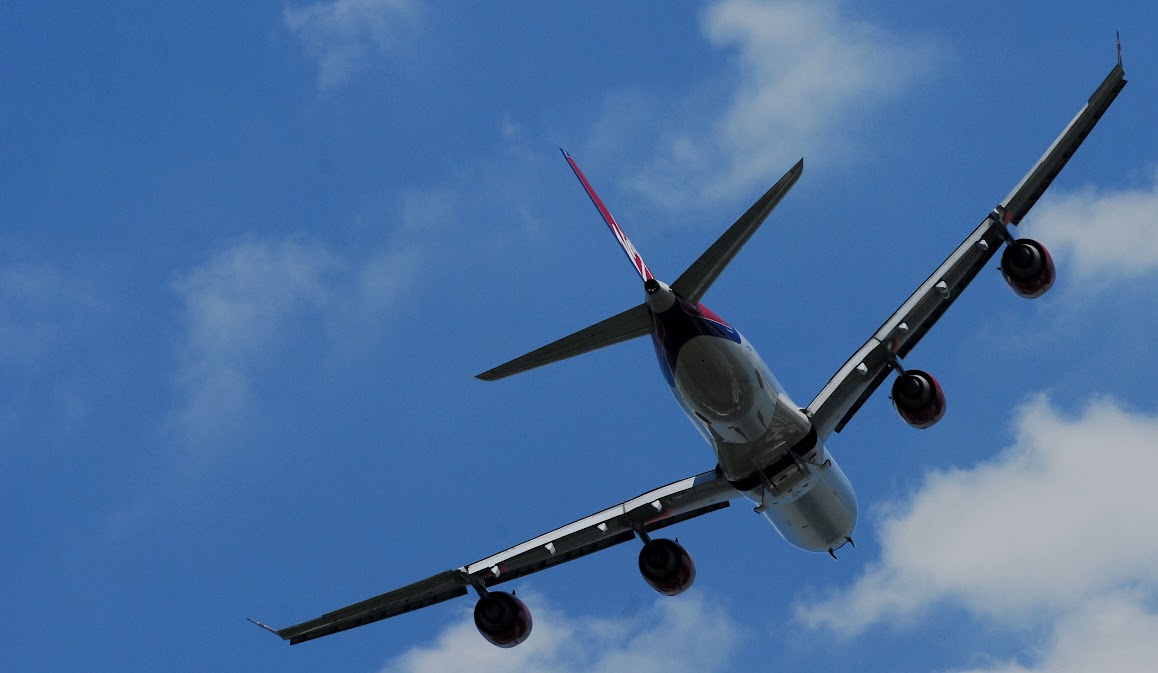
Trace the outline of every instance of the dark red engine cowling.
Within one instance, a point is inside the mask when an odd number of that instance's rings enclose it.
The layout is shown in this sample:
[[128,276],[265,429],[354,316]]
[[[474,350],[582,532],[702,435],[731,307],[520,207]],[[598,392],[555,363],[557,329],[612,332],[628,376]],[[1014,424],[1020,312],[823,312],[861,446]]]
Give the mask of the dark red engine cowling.
[[501,648],[512,648],[527,639],[532,629],[532,620],[530,612],[525,603],[512,594],[498,591],[491,591],[479,599],[474,610],[474,622],[480,634],[489,642]]
[[678,595],[690,587],[696,576],[695,564],[686,550],[676,542],[668,539],[652,539],[645,544],[639,555],[639,570],[650,586],[663,595],[671,596]]
[[1027,298],[1036,298],[1041,296],[1053,286],[1056,275],[1055,268],[1051,255],[1043,245],[1032,239],[1021,238],[1008,245],[1002,255],[1001,270],[1008,285],[1020,296]]
[[903,420],[911,426],[920,429],[931,427],[943,417],[946,411],[947,401],[939,382],[931,375],[921,370],[907,370],[903,375],[899,375],[895,380],[892,389],[892,400],[895,408]]

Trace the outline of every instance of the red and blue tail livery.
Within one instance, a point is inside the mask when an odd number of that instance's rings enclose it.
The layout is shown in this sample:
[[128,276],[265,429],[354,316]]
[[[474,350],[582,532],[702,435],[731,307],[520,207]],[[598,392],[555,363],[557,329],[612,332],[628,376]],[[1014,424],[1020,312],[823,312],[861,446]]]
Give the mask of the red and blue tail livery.
[[584,175],[574,160],[563,148],[559,148],[569,165],[608,226],[640,276],[643,281],[652,280],[654,276],[635,247],[624,233],[609,210]]

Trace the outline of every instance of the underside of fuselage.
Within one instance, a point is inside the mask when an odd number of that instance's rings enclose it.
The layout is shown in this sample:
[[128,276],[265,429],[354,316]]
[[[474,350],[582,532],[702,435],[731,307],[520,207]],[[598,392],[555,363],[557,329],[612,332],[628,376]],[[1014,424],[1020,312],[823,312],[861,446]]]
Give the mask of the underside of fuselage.
[[653,341],[662,372],[680,406],[716,452],[719,472],[757,505],[756,510],[764,515],[787,541],[809,551],[830,551],[843,545],[850,538],[857,519],[857,503],[850,482],[818,438],[808,417],[795,405],[756,352],[735,328],[702,304],[688,302],[657,281],[649,283],[648,305],[654,322]]

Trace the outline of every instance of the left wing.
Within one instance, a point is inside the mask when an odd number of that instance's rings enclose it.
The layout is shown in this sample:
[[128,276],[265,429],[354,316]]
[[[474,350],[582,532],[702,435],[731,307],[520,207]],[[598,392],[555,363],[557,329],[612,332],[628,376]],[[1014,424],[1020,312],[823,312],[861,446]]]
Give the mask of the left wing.
[[634,538],[637,531],[652,531],[729,506],[729,501],[742,495],[713,470],[666,485],[461,568],[447,571],[288,628],[277,629],[255,622],[293,645],[388,618],[464,595],[473,583],[488,587],[527,575],[607,548]]
[[916,345],[992,257],[1003,242],[1002,229],[1007,225],[1017,225],[1042,195],[1126,84],[1120,60],[1083,107],[1011,193],[985,218],[977,228],[885,322],[873,335],[837,372],[806,409],[822,440],[834,432],[839,432],[885,379],[893,368],[892,354],[903,358]]

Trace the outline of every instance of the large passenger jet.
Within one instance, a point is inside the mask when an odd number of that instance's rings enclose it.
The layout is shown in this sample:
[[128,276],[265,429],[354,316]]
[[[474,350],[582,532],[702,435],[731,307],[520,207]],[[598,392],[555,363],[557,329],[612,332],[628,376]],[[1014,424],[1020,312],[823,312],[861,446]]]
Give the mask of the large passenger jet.
[[488,557],[284,629],[257,624],[295,645],[465,595],[472,588],[478,595],[473,618],[482,637],[500,647],[513,647],[528,638],[533,623],[527,605],[513,594],[493,587],[639,537],[642,543],[637,566],[645,581],[661,594],[676,595],[690,587],[697,573],[689,552],[674,541],[652,536],[657,530],[729,506],[730,501],[747,498],[787,542],[806,551],[832,554],[851,541],[857,518],[857,500],[851,484],[824,442],[841,429],[894,371],[890,396],[900,418],[915,428],[929,428],[946,414],[946,396],[937,380],[928,372],[907,366],[904,359],[1002,246],[1000,270],[1012,291],[1025,298],[1041,297],[1055,282],[1055,265],[1043,244],[1015,236],[1013,227],[1019,224],[1055,178],[1126,84],[1119,51],[1118,63],[1031,170],[956,249],[841,366],[811,402],[803,407],[796,405],[748,341],[731,324],[700,302],[712,283],[801,176],[802,158],[672,284],[656,278],[570,155],[562,154],[638,273],[646,298],[641,304],[477,376],[488,382],[637,337],[651,337],[662,373],[675,398],[714,451],[714,468],[653,490]]

